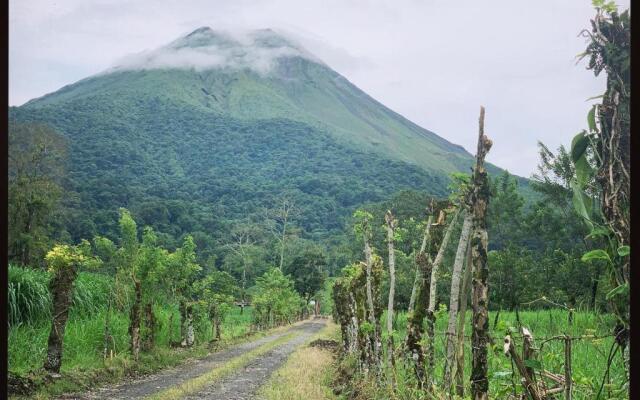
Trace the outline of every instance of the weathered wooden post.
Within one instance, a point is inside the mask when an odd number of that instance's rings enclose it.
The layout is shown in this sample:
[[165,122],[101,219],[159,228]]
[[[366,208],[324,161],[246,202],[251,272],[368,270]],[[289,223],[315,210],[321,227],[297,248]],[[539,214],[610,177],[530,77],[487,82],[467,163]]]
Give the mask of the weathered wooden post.
[[393,390],[395,391],[396,387],[393,331],[394,302],[395,282],[395,253],[394,249],[395,231],[397,225],[397,221],[389,209],[384,217],[387,225],[387,232],[389,267],[390,283],[388,300],[387,329],[388,336],[387,343],[387,366],[390,384]]
[[487,360],[487,347],[489,326],[488,321],[488,288],[487,284],[488,272],[487,254],[488,248],[488,238],[486,226],[486,217],[490,194],[490,187],[487,173],[484,167],[484,160],[493,143],[484,133],[484,125],[485,109],[481,106],[479,121],[479,133],[475,167],[473,171],[471,197],[471,209],[473,213],[473,233],[471,243],[473,272],[474,270],[472,303],[473,315],[472,346],[472,367],[471,378],[473,399],[478,400],[487,400],[489,385],[487,374],[488,365]]

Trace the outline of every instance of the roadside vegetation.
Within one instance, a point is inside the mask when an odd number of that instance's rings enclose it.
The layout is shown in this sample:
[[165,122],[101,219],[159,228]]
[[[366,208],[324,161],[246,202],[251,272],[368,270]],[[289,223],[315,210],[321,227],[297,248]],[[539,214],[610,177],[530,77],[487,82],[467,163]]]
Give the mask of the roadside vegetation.
[[[619,13],[614,3],[594,0],[596,15],[583,35],[590,41],[581,58],[588,58],[588,69],[607,74],[607,89],[586,115],[587,129],[574,136],[569,151],[562,145],[555,154],[540,142],[539,173],[533,176],[532,187],[542,199],[523,209],[524,200],[515,189],[516,184],[507,174],[492,182],[487,173],[484,160],[494,144],[484,130],[485,109],[480,109],[476,162],[470,175],[454,174],[448,199],[432,199],[426,203],[426,216],[410,203],[392,202],[385,208],[373,207],[356,210],[353,234],[362,256],[343,269],[333,285],[334,317],[341,324],[342,352],[336,390],[351,399],[495,398],[516,399],[629,399],[629,285],[630,251],[629,10]],[[414,280],[396,276],[397,271],[413,272]]]

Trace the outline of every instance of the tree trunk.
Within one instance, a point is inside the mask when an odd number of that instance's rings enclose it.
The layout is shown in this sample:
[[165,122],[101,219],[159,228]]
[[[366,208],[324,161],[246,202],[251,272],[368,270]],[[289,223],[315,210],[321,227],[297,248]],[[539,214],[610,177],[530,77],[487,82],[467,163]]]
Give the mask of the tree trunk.
[[244,311],[244,308],[246,303],[245,299],[246,293],[246,270],[247,268],[246,263],[243,256],[243,267],[242,280],[241,297],[242,305],[240,314],[242,315]]
[[446,338],[446,353],[443,383],[444,381],[444,390],[449,394],[451,386],[451,373],[455,361],[456,327],[459,306],[460,284],[462,271],[467,251],[468,243],[472,221],[472,215],[469,213],[465,213],[463,225],[455,257],[452,274],[452,279],[450,295],[449,317]]
[[[460,211],[457,209],[446,231],[439,248],[435,259],[433,262],[433,267],[431,272],[429,304],[427,312],[427,374],[428,384],[430,384],[433,377],[435,359],[435,336],[434,332],[435,328],[435,316],[437,285],[439,268],[444,258],[444,254],[450,240],[452,230],[457,221],[458,216]],[[447,223],[444,218],[439,218],[438,223],[443,225]]]
[[472,352],[472,370],[471,377],[473,399],[478,400],[488,400],[489,381],[487,375],[488,366],[487,361],[487,347],[489,326],[488,321],[488,288],[487,284],[488,272],[487,254],[488,246],[488,237],[486,227],[486,216],[490,193],[490,188],[487,173],[484,167],[484,159],[493,144],[484,133],[484,107],[481,107],[479,122],[479,136],[475,168],[473,172],[471,199],[471,206],[473,213],[473,234],[471,242],[473,272],[474,270],[472,303],[473,313]]
[[[439,268],[442,263],[446,249],[450,240],[451,233],[456,222],[460,211],[457,209],[454,215],[449,226],[448,226],[441,244],[435,259],[433,262],[433,268],[431,272],[430,294],[428,311],[435,312],[438,276]],[[443,224],[447,223],[443,221]]]
[[366,262],[366,294],[368,310],[368,319],[374,333],[370,336],[371,350],[369,354],[371,356],[370,365],[375,366],[379,369],[379,363],[381,359],[380,354],[380,336],[378,328],[380,322],[376,319],[373,295],[373,276],[372,272],[373,264],[372,250],[369,241],[370,240],[368,231],[365,231],[364,238],[364,250]]
[[409,313],[413,312],[414,308],[416,295],[417,293],[417,289],[421,281],[420,270],[416,264],[414,276],[414,282],[412,288],[409,305],[408,308],[408,313]]
[[460,308],[458,321],[457,340],[456,363],[455,378],[456,376],[456,394],[461,397],[464,397],[464,366],[465,362],[464,355],[464,337],[467,305],[468,295],[471,289],[472,272],[471,255],[471,249],[470,242],[468,242],[466,252],[466,263],[464,277],[462,285],[462,291],[460,295]]
[[77,275],[77,271],[75,266],[69,266],[58,269],[49,286],[52,293],[53,317],[48,340],[47,355],[44,365],[44,369],[51,373],[59,373],[62,361],[64,335],[68,318],[68,314],[72,301],[73,285]]
[[216,313],[214,320],[216,333],[215,335],[215,339],[216,341],[220,341],[222,332],[221,331],[221,315],[220,317],[219,313]]
[[155,333],[156,321],[151,302],[147,302],[145,306],[145,318],[146,332],[143,344],[144,349],[147,351],[152,349],[155,345]]
[[184,300],[181,300],[180,306],[181,322],[181,346],[185,347],[189,347],[193,345],[194,341],[193,317],[192,312],[192,306],[187,304]]
[[186,334],[185,343],[187,347],[191,347],[194,343],[195,339],[193,323],[193,310],[191,305],[190,304],[187,308],[186,330]]
[[106,359],[109,355],[109,344],[113,339],[110,330],[110,324],[111,326],[110,320],[112,309],[112,301],[110,297],[108,300],[108,305],[106,313],[105,320],[103,340],[104,345],[103,348],[103,358]]
[[287,219],[286,217],[284,218],[281,244],[280,261],[279,265],[279,269],[282,270],[283,269],[284,259],[285,244],[286,234],[286,229]]
[[184,300],[180,298],[179,303],[180,325],[180,340],[181,346],[185,345],[186,330],[186,326],[185,322],[187,318],[186,304]]
[[[421,282],[421,270],[416,263],[415,270],[415,274],[414,283],[412,289],[408,311],[410,314],[414,309],[415,301],[417,293],[418,288]],[[431,221],[430,223],[432,217],[429,217],[428,221],[427,221],[424,234],[423,239],[419,253],[425,252],[427,241],[430,235]]]
[[394,391],[396,390],[395,368],[393,329],[394,301],[395,287],[395,263],[394,240],[395,230],[397,226],[397,221],[393,216],[391,211],[387,211],[385,218],[387,225],[387,233],[390,283],[387,312],[387,330],[388,334],[387,347],[387,368],[389,375],[389,380]]
[[134,287],[135,297],[130,314],[130,323],[129,330],[131,341],[131,351],[135,361],[137,362],[139,358],[140,347],[141,343],[140,331],[141,319],[141,299],[142,295],[141,290],[141,283],[134,278]]
[[406,347],[413,365],[418,385],[420,389],[424,389],[426,380],[425,371],[425,359],[423,350],[421,345],[423,326],[424,321],[428,307],[429,292],[430,288],[431,266],[427,253],[421,252],[416,257],[416,263],[420,268],[422,272],[421,277],[421,282],[416,299],[416,306],[414,312],[409,315],[408,321]]
[[598,265],[595,273],[595,277],[593,279],[591,291],[590,305],[590,309],[595,313],[597,313],[597,295],[600,278],[601,272],[600,266]]

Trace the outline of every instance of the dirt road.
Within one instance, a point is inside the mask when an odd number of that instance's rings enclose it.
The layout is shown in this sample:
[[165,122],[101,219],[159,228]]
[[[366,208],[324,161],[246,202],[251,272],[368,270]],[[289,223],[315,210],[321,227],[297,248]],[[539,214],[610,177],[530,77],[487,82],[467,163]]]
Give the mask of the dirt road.
[[182,397],[186,399],[199,399],[242,400],[256,398],[255,394],[261,385],[266,382],[270,375],[282,365],[290,354],[312,336],[321,330],[327,324],[322,318],[302,323],[256,340],[231,347],[198,360],[189,362],[144,378],[116,386],[103,388],[75,397],[63,397],[67,399],[73,398],[82,399],[141,399],[155,395],[162,395],[167,390],[175,387],[187,385],[193,380],[223,366],[228,362],[279,339],[288,338],[274,347],[250,360],[243,366],[229,372],[223,377],[215,380]]

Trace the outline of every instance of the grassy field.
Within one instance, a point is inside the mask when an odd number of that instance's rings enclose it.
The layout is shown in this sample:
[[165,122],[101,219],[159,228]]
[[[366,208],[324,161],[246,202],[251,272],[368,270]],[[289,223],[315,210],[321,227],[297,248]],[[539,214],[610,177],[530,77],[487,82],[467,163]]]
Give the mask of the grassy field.
[[[596,337],[573,341],[572,346],[572,363],[574,387],[574,399],[594,399],[600,388],[607,365],[607,359],[613,343],[613,337],[596,338],[611,334],[614,321],[612,315],[580,312],[574,313],[573,324],[568,324],[568,311],[557,309],[519,312],[521,325],[530,330],[534,337],[535,345],[538,349],[537,359],[545,370],[559,374],[564,374],[564,345],[562,341],[553,340],[543,343],[546,339],[554,336],[567,334],[573,337],[591,335]],[[490,333],[495,342],[488,354],[489,363],[490,393],[492,398],[507,398],[514,392],[514,381],[517,393],[522,393],[522,388],[517,370],[513,376],[511,361],[502,352],[504,337],[508,330],[518,327],[515,313],[502,311],[494,328],[496,312],[490,312]],[[444,310],[437,313],[435,348],[435,387],[441,386],[446,353],[445,334],[448,315]],[[620,383],[625,381],[625,374],[621,355],[617,353],[612,362],[609,383],[605,382],[601,399],[627,399],[625,391],[619,392]],[[398,389],[396,398],[409,399],[420,399],[423,395],[415,391],[408,382],[413,378],[413,371],[400,361],[397,367]],[[465,332],[465,394],[469,394],[470,386],[468,380],[470,375],[471,357],[470,337],[471,327],[471,311],[468,311]],[[406,313],[402,312],[397,315],[394,327],[394,338],[397,348],[404,341],[406,330]],[[389,398],[389,393],[384,389],[376,388],[361,381],[362,386],[357,388],[363,398]],[[521,353],[522,340],[519,334],[513,334],[519,353]],[[386,341],[387,333],[383,332],[383,342]]]

